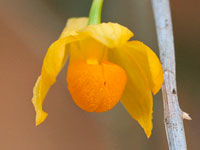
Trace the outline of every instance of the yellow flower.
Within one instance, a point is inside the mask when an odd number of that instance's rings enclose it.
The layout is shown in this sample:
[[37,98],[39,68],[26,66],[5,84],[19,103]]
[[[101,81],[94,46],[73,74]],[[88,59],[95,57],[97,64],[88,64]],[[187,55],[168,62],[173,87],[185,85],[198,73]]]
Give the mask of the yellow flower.
[[44,59],[41,74],[36,83],[34,88],[32,101],[36,111],[36,125],[38,125],[44,121],[48,114],[42,110],[42,104],[49,89],[56,81],[57,76],[69,57],[69,63],[67,77],[68,88],[75,103],[84,110],[90,112],[103,112],[109,110],[115,106],[120,99],[123,105],[133,118],[139,122],[148,137],[151,135],[152,125],[152,110],[153,106],[152,91],[154,95],[160,90],[163,80],[163,74],[160,62],[156,55],[149,47],[138,41],[128,41],[134,34],[127,28],[116,23],[104,23],[93,25],[88,25],[88,18],[73,18],[68,20],[67,24],[62,33],[59,39],[50,46]]

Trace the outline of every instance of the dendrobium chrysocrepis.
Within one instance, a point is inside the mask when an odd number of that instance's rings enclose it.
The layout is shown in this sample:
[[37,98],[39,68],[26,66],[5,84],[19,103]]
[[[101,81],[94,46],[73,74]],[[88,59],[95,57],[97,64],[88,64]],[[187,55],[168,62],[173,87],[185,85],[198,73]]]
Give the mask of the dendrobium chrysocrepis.
[[49,48],[45,57],[40,75],[36,83],[34,88],[32,101],[36,111],[36,125],[38,125],[44,121],[48,114],[42,110],[42,105],[46,95],[52,85],[56,82],[56,78],[69,57],[69,63],[66,81],[67,79],[68,88],[74,101],[79,107],[88,112],[103,112],[111,109],[120,101],[133,118],[139,122],[148,137],[151,135],[152,125],[152,114],[153,104],[152,93],[155,94],[160,90],[163,80],[163,74],[161,65],[159,60],[153,51],[147,46],[141,42],[137,41],[128,41],[134,34],[127,28],[116,23],[104,23],[92,25],[88,25],[88,18],[72,18],[67,21],[66,26],[58,40],[53,43]]

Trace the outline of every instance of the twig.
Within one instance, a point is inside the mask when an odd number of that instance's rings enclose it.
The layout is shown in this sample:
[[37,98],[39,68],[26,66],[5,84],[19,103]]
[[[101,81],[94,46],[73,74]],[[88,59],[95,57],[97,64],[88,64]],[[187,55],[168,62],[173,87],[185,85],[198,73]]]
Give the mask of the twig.
[[164,81],[162,89],[163,94],[164,112],[164,120],[167,137],[169,148],[169,150],[187,150],[187,148],[183,123],[183,119],[191,120],[191,119],[188,114],[182,111],[179,106],[177,92],[176,81],[175,62],[174,41],[173,36],[172,25],[170,9],[169,0],[152,0],[152,3],[156,27],[158,41],[160,53],[160,57],[164,73]]

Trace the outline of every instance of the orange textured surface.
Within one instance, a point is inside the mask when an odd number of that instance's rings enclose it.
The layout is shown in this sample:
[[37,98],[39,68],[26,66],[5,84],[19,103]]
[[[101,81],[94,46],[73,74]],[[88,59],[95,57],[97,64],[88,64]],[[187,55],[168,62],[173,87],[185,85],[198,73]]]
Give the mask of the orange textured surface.
[[122,95],[127,79],[125,71],[120,67],[116,65],[109,62],[102,62],[102,63],[98,65],[94,65],[88,64],[84,61],[80,61],[76,62],[71,62],[69,65],[67,74],[67,78],[68,88],[71,94],[74,101],[79,107],[88,112],[103,112],[109,110],[115,106],[119,101]]

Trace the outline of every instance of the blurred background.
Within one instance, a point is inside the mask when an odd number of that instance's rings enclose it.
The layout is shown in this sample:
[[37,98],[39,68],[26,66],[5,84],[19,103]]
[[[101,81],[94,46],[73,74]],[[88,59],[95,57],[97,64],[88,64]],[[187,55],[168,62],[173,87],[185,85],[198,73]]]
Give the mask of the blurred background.
[[[37,78],[40,73],[41,65],[47,49],[50,44],[57,39],[65,24],[66,20],[70,17],[88,16],[89,9],[92,0],[0,0],[0,87],[0,149],[3,150],[104,150],[168,150],[163,120],[163,109],[161,92],[154,97],[154,111],[153,118],[154,127],[151,138],[147,139],[142,129],[137,122],[130,117],[120,103],[113,110],[100,114],[92,113],[88,113],[81,110],[75,105],[67,89],[65,78],[67,69],[65,67],[59,76],[56,83],[51,89],[47,96],[44,104],[44,108],[49,114],[47,120],[39,126],[35,128],[35,113],[31,102],[32,94],[32,89]],[[200,91],[200,44],[199,40],[200,30],[200,0],[177,0],[171,2],[172,15],[176,50],[178,92],[180,104],[182,109],[190,114],[193,119],[192,121],[184,121],[185,126],[188,149],[193,150],[199,150],[200,144],[200,130],[199,126],[200,120],[200,103],[199,99]],[[117,22],[128,27],[135,33],[134,39],[142,41],[149,46],[159,55],[151,4],[151,0],[105,0],[102,18],[103,22]]]

